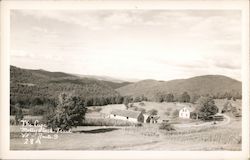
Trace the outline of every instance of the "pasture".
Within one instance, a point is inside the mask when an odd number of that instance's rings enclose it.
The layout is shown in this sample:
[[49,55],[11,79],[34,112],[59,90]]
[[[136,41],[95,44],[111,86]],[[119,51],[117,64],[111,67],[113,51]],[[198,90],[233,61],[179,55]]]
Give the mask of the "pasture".
[[228,125],[216,127],[216,125],[209,125],[201,127],[189,128],[178,128],[174,131],[169,131],[159,130],[157,125],[153,125],[151,124],[140,127],[126,126],[127,127],[109,126],[96,126],[92,127],[88,126],[84,126],[73,129],[73,133],[68,134],[66,133],[58,133],[58,139],[53,140],[47,139],[42,139],[40,144],[24,144],[25,139],[21,138],[20,132],[11,132],[10,149],[13,150],[51,150],[49,149],[58,150],[241,150],[241,122],[233,120]]
[[[58,139],[49,139],[45,138],[41,139],[41,144],[24,144],[25,138],[21,138],[20,126],[11,126],[10,141],[10,149],[13,150],[159,150],[180,151],[187,150],[192,151],[231,150],[237,151],[241,149],[241,119],[232,117],[229,115],[227,119],[214,125],[212,122],[205,122],[193,120],[183,120],[176,118],[174,120],[173,126],[176,130],[168,131],[159,129],[159,124],[144,124],[141,126],[133,126],[124,122],[116,122],[104,118],[112,109],[123,109],[124,105],[108,105],[106,106],[98,106],[92,107],[92,111],[86,114],[86,126],[81,126],[72,129],[72,133],[58,133]],[[143,106],[138,103],[133,104],[146,110],[154,109],[158,110],[158,114],[161,116],[165,116],[165,118],[170,118],[164,113],[167,111],[174,112],[175,109],[180,109],[173,103],[167,103],[145,102]],[[225,101],[225,100],[221,101],[216,101],[216,103],[221,110]],[[240,101],[234,102],[241,106]]]

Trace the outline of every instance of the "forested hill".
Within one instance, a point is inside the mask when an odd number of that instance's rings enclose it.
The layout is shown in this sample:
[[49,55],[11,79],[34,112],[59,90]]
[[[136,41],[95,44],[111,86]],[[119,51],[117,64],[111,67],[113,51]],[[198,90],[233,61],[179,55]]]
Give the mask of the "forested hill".
[[66,91],[74,92],[76,94],[86,99],[91,99],[100,98],[115,97],[120,96],[118,92],[113,89],[117,87],[115,83],[109,84],[106,82],[94,79],[88,78],[83,78],[73,75],[65,73],[59,72],[50,72],[43,70],[34,70],[22,69],[14,66],[10,66],[10,85],[11,103],[14,104],[19,103],[25,105],[30,104],[34,101],[40,101],[44,102],[56,98],[61,92]]
[[40,103],[50,103],[50,101],[54,101],[60,93],[65,91],[74,93],[80,96],[84,99],[87,100],[88,106],[95,105],[103,105],[113,103],[122,103],[124,96],[131,96],[138,99],[138,97],[143,97],[149,100],[158,101],[159,97],[165,96],[169,94],[173,94],[175,102],[185,91],[192,97],[190,98],[208,94],[214,96],[214,98],[231,98],[229,97],[241,98],[241,82],[225,76],[217,75],[212,75],[200,76],[187,79],[181,79],[168,81],[145,80],[134,83],[126,82],[118,83],[109,81],[99,80],[91,78],[81,77],[74,75],[61,72],[51,72],[43,70],[36,70],[22,69],[14,66],[10,66],[10,84],[11,104],[14,105],[18,103],[24,106],[28,105],[29,106],[36,105]]
[[188,92],[189,95],[205,95],[207,94],[212,95],[216,98],[225,98],[229,96],[241,97],[241,82],[222,75],[207,75],[203,76],[199,76],[187,79],[181,79],[169,81],[144,80],[142,81],[119,88],[116,90],[123,96],[127,96],[129,95],[134,97],[143,95],[150,99],[154,99],[159,93],[161,94],[165,94],[172,93],[177,96],[182,94],[184,92]]

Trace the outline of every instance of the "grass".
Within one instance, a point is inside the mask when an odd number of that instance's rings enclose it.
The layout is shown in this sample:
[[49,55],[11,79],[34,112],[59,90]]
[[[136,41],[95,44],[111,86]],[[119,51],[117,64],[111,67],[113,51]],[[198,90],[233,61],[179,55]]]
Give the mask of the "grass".
[[239,125],[242,121],[234,121],[225,126],[215,127],[217,126],[206,126],[195,128],[178,128],[173,131],[168,131],[159,129],[159,124],[146,124],[141,127],[127,126],[83,126],[73,129],[73,133],[69,134],[59,134],[59,139],[51,141],[44,139],[41,145],[23,145],[23,140],[19,132],[11,132],[11,139],[10,144],[11,149],[26,149],[30,150],[41,149],[55,149],[53,150],[62,149],[87,150],[241,150],[241,126]]
[[82,125],[87,126],[133,126],[136,124],[134,123],[133,123],[125,121],[113,119],[105,118],[86,118],[83,122],[84,124]]
[[[118,108],[122,109],[124,105],[108,105],[94,108],[95,111],[86,114],[85,126],[78,127],[70,134],[59,134],[59,138],[56,140],[51,140],[43,139],[41,145],[23,145],[24,140],[21,137],[19,126],[11,126],[10,150],[62,150],[60,149],[68,150],[177,150],[182,151],[187,150],[194,151],[198,150],[202,151],[207,150],[209,151],[214,150],[230,150],[237,151],[241,150],[241,118],[231,118],[231,122],[223,126],[209,125],[197,127],[175,127],[175,130],[170,131],[159,129],[159,124],[144,124],[140,127],[136,127],[129,122],[118,120],[103,118],[109,113],[108,111],[114,108]],[[144,102],[146,106],[139,106],[148,110],[152,109],[155,103],[156,108],[160,114],[163,114],[167,111],[175,111],[176,107],[173,103],[164,103]],[[203,123],[195,120],[180,120],[177,118],[170,123],[175,122],[177,126],[180,122],[184,124],[189,123]],[[219,104],[224,104],[222,100]],[[101,111],[97,108],[102,108]]]

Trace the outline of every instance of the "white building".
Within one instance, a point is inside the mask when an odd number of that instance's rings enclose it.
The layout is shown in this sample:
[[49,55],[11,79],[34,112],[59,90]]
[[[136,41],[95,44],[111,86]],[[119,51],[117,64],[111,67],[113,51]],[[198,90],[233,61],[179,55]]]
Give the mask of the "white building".
[[121,120],[123,120],[135,123],[141,122],[142,123],[144,122],[144,118],[143,114],[139,111],[124,110],[114,109],[116,110],[112,110],[110,114],[109,118]]
[[179,112],[179,117],[185,119],[189,119],[190,117],[190,115],[192,111],[191,107],[186,107],[182,108]]

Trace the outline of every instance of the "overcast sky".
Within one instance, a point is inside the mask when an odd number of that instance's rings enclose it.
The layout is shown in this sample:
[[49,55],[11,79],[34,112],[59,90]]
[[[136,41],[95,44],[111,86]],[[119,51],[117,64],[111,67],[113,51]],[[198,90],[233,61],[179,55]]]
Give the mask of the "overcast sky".
[[66,10],[62,11],[54,10],[13,10],[11,14],[11,64],[19,67],[33,69],[42,69],[50,71],[60,71],[70,73],[89,75],[101,75],[109,76],[121,79],[148,79],[167,80],[183,78],[187,78],[200,75],[213,74],[225,75],[241,81],[241,19],[241,15],[240,11],[227,10],[193,11],[180,10],[174,11],[168,10]]

